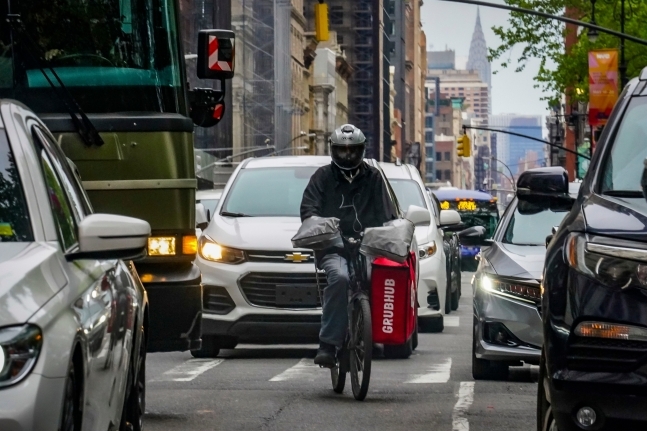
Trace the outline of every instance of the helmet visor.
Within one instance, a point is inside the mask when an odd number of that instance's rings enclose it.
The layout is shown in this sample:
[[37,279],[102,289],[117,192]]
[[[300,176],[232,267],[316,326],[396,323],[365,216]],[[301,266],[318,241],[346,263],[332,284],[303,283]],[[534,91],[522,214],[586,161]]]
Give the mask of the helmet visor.
[[331,145],[331,156],[334,162],[339,168],[347,170],[358,168],[364,157],[365,149],[365,145],[353,145],[349,146],[343,145]]

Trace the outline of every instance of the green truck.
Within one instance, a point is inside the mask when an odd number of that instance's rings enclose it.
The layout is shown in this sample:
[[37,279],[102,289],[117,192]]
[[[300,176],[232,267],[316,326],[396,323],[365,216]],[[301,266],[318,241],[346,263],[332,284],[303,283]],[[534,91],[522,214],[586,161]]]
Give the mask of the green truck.
[[197,58],[200,78],[220,80],[222,90],[188,89],[183,48],[181,42],[179,0],[0,0],[0,98],[16,99],[30,108],[44,121],[80,174],[95,211],[127,215],[147,220],[152,228],[147,257],[136,262],[138,273],[148,292],[150,308],[148,315],[148,351],[180,351],[200,348],[201,339],[202,292],[200,271],[193,263],[197,248],[195,232],[195,198],[196,184],[193,143],[194,124],[209,127],[219,122],[223,111],[224,81],[233,75],[234,37],[231,31],[201,30]]

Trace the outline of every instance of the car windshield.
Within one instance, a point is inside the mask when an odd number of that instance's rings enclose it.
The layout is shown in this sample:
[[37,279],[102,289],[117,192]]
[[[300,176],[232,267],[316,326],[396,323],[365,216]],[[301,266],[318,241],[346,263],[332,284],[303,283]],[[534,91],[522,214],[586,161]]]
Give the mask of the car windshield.
[[13,155],[4,129],[0,129],[0,242],[20,242],[33,241],[33,236],[22,186]]
[[602,192],[625,191],[641,192],[640,182],[645,166],[643,162],[647,156],[647,97],[639,97],[631,101],[623,118],[604,168],[603,175]]
[[502,242],[507,244],[541,246],[545,246],[546,242],[546,237],[550,235],[553,227],[558,227],[570,210],[571,204],[570,202],[551,201],[549,206],[545,201],[538,203],[531,202],[519,201],[506,228]]
[[398,201],[403,211],[405,211],[412,205],[424,208],[428,208],[423,196],[422,191],[418,183],[412,180],[394,179],[388,179],[394,191]]
[[26,0],[14,1],[0,0],[0,15],[3,21],[8,11],[20,15],[22,24],[14,26],[3,24],[0,28],[0,97],[20,100],[37,113],[65,112],[65,106],[58,92],[52,89],[48,81],[56,82],[54,75],[47,69],[47,78],[39,68],[52,67],[84,111],[91,113],[134,111],[186,113],[180,68],[178,33],[176,21],[175,1],[170,0]]
[[483,213],[477,214],[465,212],[459,212],[461,217],[461,222],[467,227],[481,226],[485,227],[486,231],[486,238],[492,238],[496,229],[499,219],[498,214],[491,214]]
[[282,217],[300,217],[300,206],[305,188],[318,167],[281,167],[279,168],[262,168],[242,169],[236,178],[222,208],[222,213],[229,213],[249,216]]

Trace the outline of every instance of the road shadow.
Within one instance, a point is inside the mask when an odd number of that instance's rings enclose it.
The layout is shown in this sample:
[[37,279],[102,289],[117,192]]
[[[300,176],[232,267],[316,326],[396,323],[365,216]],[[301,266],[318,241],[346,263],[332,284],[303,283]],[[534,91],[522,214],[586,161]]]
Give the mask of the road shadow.
[[288,348],[280,348],[269,346],[266,348],[257,348],[223,349],[217,357],[230,360],[241,359],[287,359],[314,358],[316,354],[316,348]]

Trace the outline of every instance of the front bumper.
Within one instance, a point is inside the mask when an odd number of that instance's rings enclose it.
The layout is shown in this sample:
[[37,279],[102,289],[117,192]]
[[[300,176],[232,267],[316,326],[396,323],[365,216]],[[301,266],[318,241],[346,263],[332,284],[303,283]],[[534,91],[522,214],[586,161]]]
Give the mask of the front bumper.
[[[445,262],[440,251],[433,256],[419,261],[419,278],[417,295],[419,307],[418,314],[418,319],[434,319],[444,314],[444,308],[446,295],[447,277]],[[429,303],[430,295],[437,291],[439,309],[434,309]]]
[[[218,313],[212,311],[205,305],[202,322],[204,335],[232,336],[243,342],[263,344],[274,343],[303,343],[318,342],[319,331],[321,322],[321,308],[309,308],[295,309],[260,306],[249,303],[240,286],[240,279],[251,273],[274,273],[288,275],[292,274],[315,273],[314,265],[310,263],[279,263],[247,262],[237,265],[224,264],[207,261],[198,256],[196,262],[202,273],[205,295],[211,288],[224,288],[232,303],[231,309]],[[325,275],[321,274],[320,279],[325,283]]]
[[[553,414],[560,431],[580,431],[584,429],[595,431],[601,430],[626,431],[647,429],[647,391],[644,386],[628,385],[609,385],[601,383],[570,382],[553,380],[549,380],[549,387]],[[593,408],[596,412],[597,420],[593,426],[586,428],[580,427],[576,421],[576,412],[584,406]],[[604,376],[600,376],[602,381]]]
[[158,264],[137,265],[138,272],[147,292],[149,303],[149,338],[147,344],[148,352],[183,351],[201,348],[202,287],[200,269],[194,264],[179,266],[180,267]]
[[0,431],[29,431],[33,430],[44,431],[58,431],[65,387],[65,378],[48,378],[33,373],[17,385],[6,388],[0,390]]
[[[494,361],[522,361],[533,364],[539,363],[543,341],[541,317],[537,306],[485,291],[478,287],[475,291],[474,304],[474,313],[477,320],[476,336],[477,340],[475,354],[477,358]],[[494,324],[502,324],[516,340],[516,345],[512,346],[485,341],[484,332],[485,326]]]

